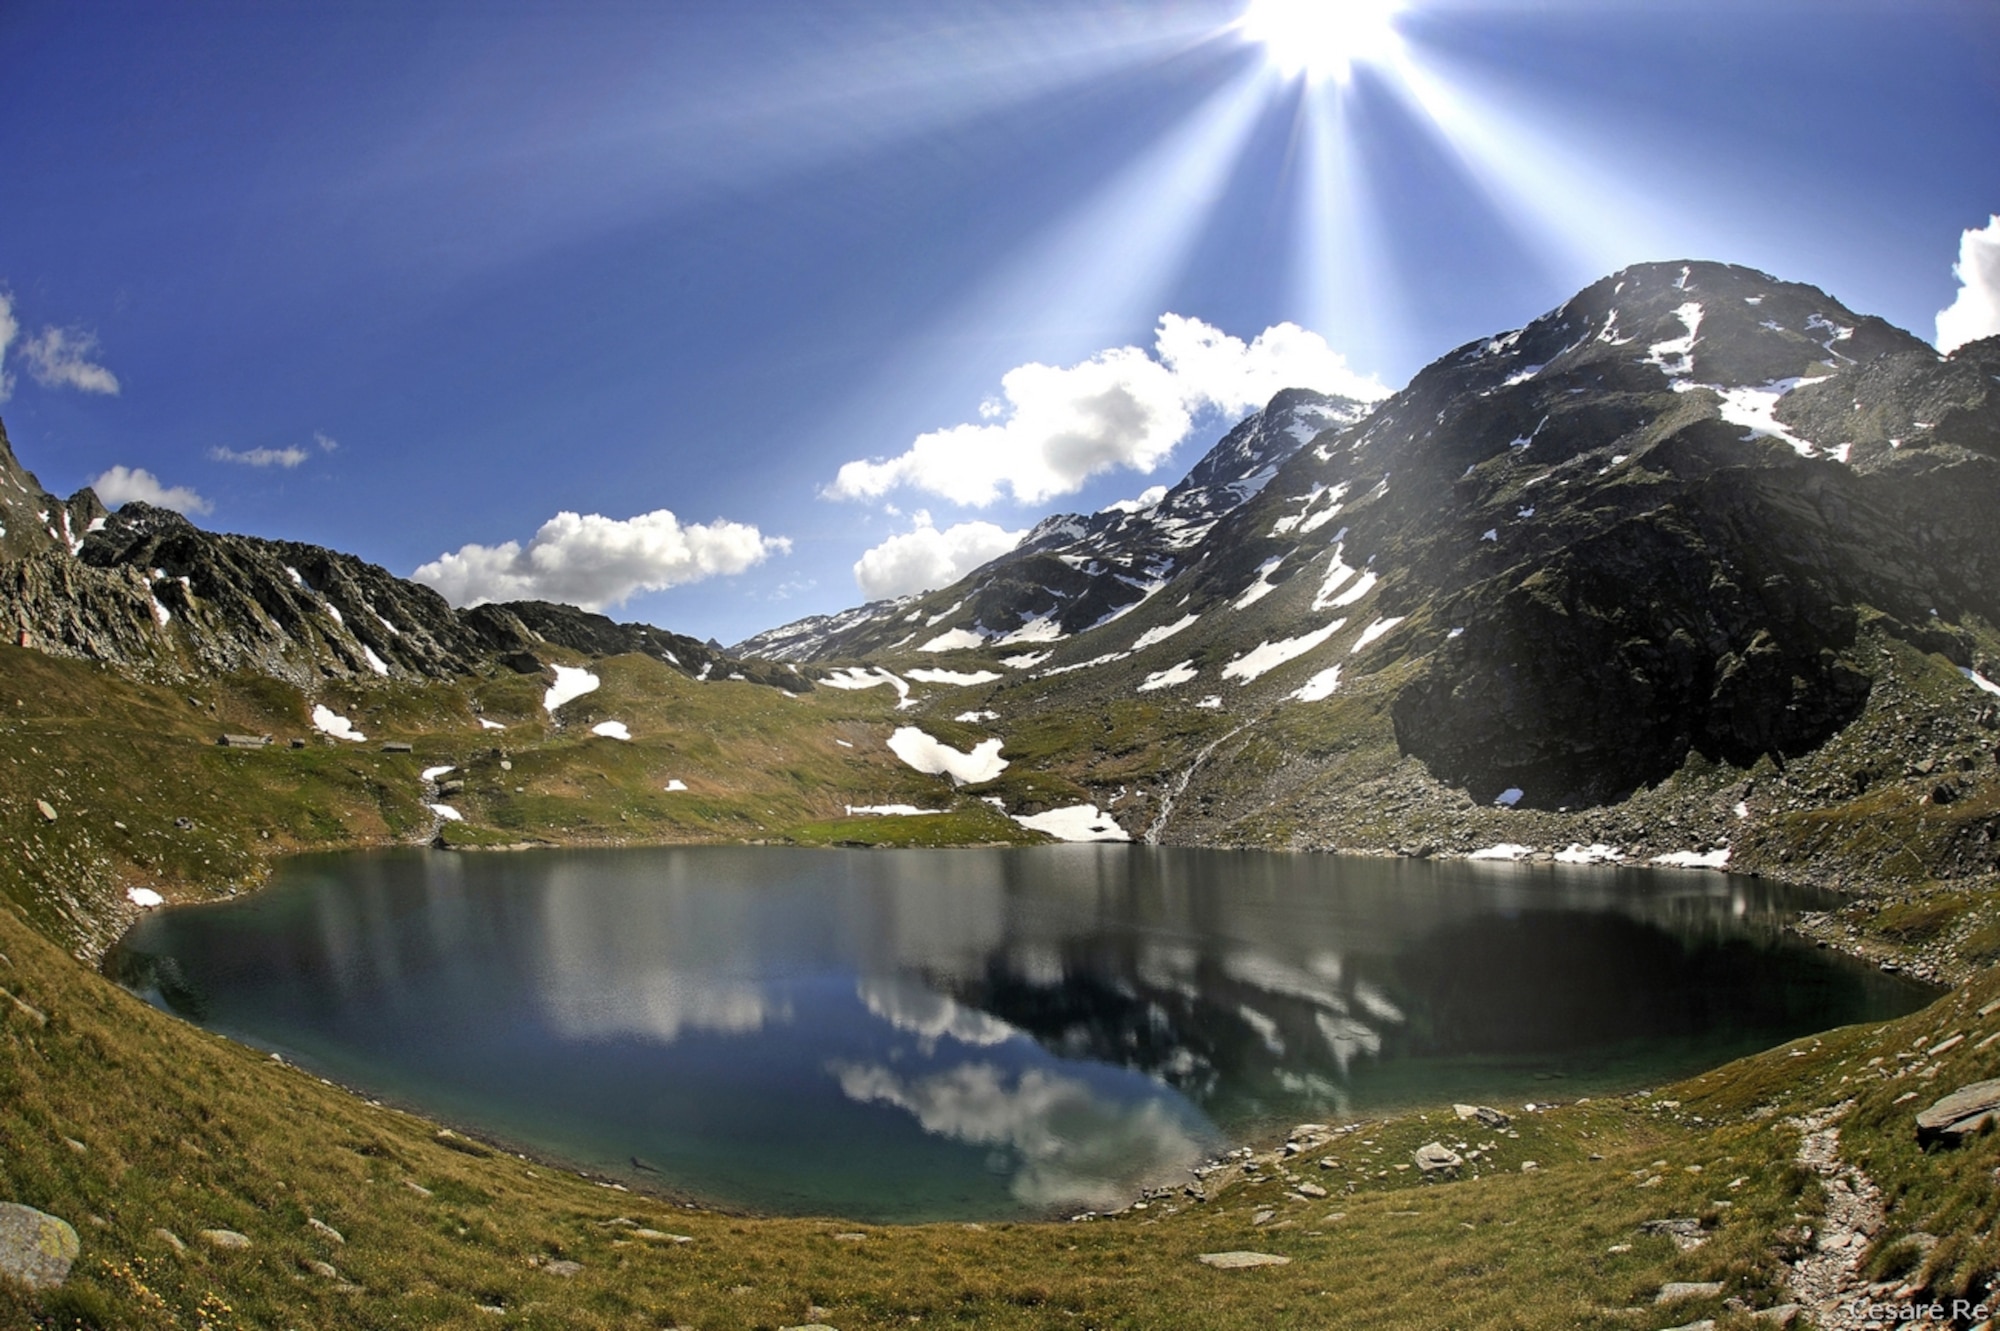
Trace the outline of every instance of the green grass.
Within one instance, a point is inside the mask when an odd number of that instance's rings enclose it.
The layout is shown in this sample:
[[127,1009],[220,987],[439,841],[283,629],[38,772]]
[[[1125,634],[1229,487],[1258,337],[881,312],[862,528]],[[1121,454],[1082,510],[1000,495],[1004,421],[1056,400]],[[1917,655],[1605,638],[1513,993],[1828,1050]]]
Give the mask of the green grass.
[[[497,1150],[474,1155],[427,1120],[366,1101],[148,1008],[72,958],[97,953],[129,920],[128,886],[191,901],[255,888],[274,854],[427,839],[438,834],[418,772],[450,763],[465,821],[442,827],[459,847],[737,840],[925,846],[1033,839],[977,796],[1068,804],[1177,771],[1236,722],[1188,707],[1133,703],[1082,715],[1053,705],[1006,727],[1013,765],[999,782],[966,793],[900,765],[884,743],[909,718],[887,690],[792,697],[734,681],[696,683],[640,657],[595,663],[604,687],[547,718],[537,679],[507,674],[305,696],[261,678],[190,687],[138,684],[94,667],[8,650],[0,660],[0,1193],[70,1219],[85,1247],[67,1288],[44,1298],[0,1287],[0,1326],[168,1328],[481,1326],[770,1328],[820,1320],[840,1328],[977,1327],[1662,1327],[1717,1314],[1724,1329],[1751,1325],[1714,1299],[1655,1310],[1651,1294],[1666,1280],[1718,1279],[1753,1307],[1779,1301],[1781,1268],[1821,1209],[1820,1181],[1794,1167],[1798,1115],[1851,1099],[1842,1148],[1883,1186],[1891,1212],[1867,1259],[1946,1293],[1971,1290],[2000,1270],[1994,1178],[2000,1140],[1990,1135],[1953,1152],[1917,1149],[1910,1114],[1959,1083],[2000,1074],[2000,1015],[1975,1015],[2000,994],[2000,893],[1987,881],[1916,882],[1850,918],[1889,954],[1949,947],[1966,984],[1914,1017],[1812,1037],[1668,1088],[1517,1114],[1511,1133],[1469,1132],[1442,1106],[1371,1122],[1297,1161],[1265,1149],[1257,1173],[1211,1177],[1205,1202],[1177,1196],[1087,1223],[870,1227],[836,1219],[744,1218],[616,1189]],[[1395,753],[1383,710],[1394,679],[1363,677],[1324,707],[1279,709],[1261,732],[1218,750],[1217,781],[1264,801],[1230,835],[1275,845],[1318,818],[1329,780],[1386,792],[1422,781]],[[1490,1147],[1458,1182],[1423,1184],[1409,1154],[1430,1139]],[[315,700],[355,718],[368,744],[320,742],[305,727]],[[1215,1272],[1195,1256],[1240,1247],[1292,1256],[1286,1267]],[[1639,1225],[1675,1215],[1697,1218],[1707,1241],[1689,1253]],[[1380,835],[1425,836],[1424,818],[1502,823],[1510,814],[1419,812]],[[898,803],[947,811],[915,818],[846,816],[846,805]],[[217,749],[221,730],[274,734],[270,750]],[[196,1234],[219,1227],[249,1235],[247,1251],[211,1249]],[[930,733],[964,746],[984,729],[925,718]],[[1920,687],[1949,685],[1936,662],[1909,661]],[[589,735],[606,718],[631,727],[631,744]],[[1688,788],[1721,787],[1738,774],[1690,770]],[[1891,800],[1866,811],[1897,829],[1908,808]],[[1330,1194],[1297,1198],[1285,1170]],[[1968,1036],[1938,1058],[1925,1053],[1956,1032]]]

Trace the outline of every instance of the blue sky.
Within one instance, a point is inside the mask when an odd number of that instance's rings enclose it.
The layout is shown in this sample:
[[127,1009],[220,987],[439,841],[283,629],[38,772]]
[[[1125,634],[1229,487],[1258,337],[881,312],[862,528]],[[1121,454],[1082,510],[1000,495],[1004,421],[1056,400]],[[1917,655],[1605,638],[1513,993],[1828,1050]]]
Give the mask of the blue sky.
[[915,585],[990,553],[1047,513],[1090,510],[1174,480],[1269,385],[1291,377],[1393,388],[1453,345],[1525,322],[1623,263],[1693,257],[1741,262],[1812,284],[1927,337],[1955,299],[1977,329],[1999,286],[2000,114],[2000,8],[1987,0],[1349,1],[1389,28],[1295,32],[1282,8],[1245,28],[1243,2],[759,0],[641,4],[11,4],[0,6],[0,388],[15,450],[51,489],[157,487],[215,528],[323,542],[468,595],[548,595],[722,641],[865,596]]

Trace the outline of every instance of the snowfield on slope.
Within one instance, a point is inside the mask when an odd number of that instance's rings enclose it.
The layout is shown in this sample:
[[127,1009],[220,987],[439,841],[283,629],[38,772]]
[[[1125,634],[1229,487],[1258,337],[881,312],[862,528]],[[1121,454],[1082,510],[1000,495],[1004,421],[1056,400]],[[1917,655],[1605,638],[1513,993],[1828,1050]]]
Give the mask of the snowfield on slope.
[[1126,842],[1132,838],[1108,813],[1100,812],[1093,803],[1053,809],[1037,815],[1013,815],[1013,820],[1031,830],[1039,831],[1064,842]]
[[1342,617],[1311,633],[1273,643],[1267,641],[1224,666],[1221,673],[1225,679],[1236,679],[1246,684],[1281,665],[1306,654],[1325,643],[1347,623]]
[[600,678],[588,670],[580,667],[555,666],[556,679],[545,692],[544,703],[545,710],[553,715],[557,709],[566,703],[598,689],[601,684]]
[[949,776],[955,784],[979,784],[996,778],[1011,764],[999,756],[1004,742],[997,737],[980,742],[968,753],[957,750],[912,725],[896,730],[887,743],[890,750],[907,765],[924,774]]

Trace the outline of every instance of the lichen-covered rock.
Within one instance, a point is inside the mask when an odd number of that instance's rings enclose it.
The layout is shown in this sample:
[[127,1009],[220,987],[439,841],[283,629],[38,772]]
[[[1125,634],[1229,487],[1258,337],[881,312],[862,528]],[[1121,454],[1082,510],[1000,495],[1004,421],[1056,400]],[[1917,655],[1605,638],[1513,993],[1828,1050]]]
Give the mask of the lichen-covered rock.
[[39,1291],[61,1287],[82,1248],[75,1229],[66,1221],[28,1206],[9,1202],[0,1204],[0,1275]]

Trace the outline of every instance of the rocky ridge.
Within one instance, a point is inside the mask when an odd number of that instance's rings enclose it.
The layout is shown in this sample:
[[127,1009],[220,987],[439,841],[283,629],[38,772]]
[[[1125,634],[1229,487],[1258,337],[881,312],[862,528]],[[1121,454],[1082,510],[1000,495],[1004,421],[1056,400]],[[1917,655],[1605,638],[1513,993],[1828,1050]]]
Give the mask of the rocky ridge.
[[253,672],[304,686],[323,679],[440,679],[499,667],[538,672],[551,646],[597,656],[643,652],[694,678],[739,678],[799,692],[812,686],[795,671],[768,663],[738,661],[712,643],[543,601],[454,609],[435,591],[350,555],[308,544],[205,531],[175,512],[134,501],[109,514],[89,488],[64,501],[50,494],[18,462],[0,429],[0,619],[17,645],[114,664],[165,678],[193,672]]

